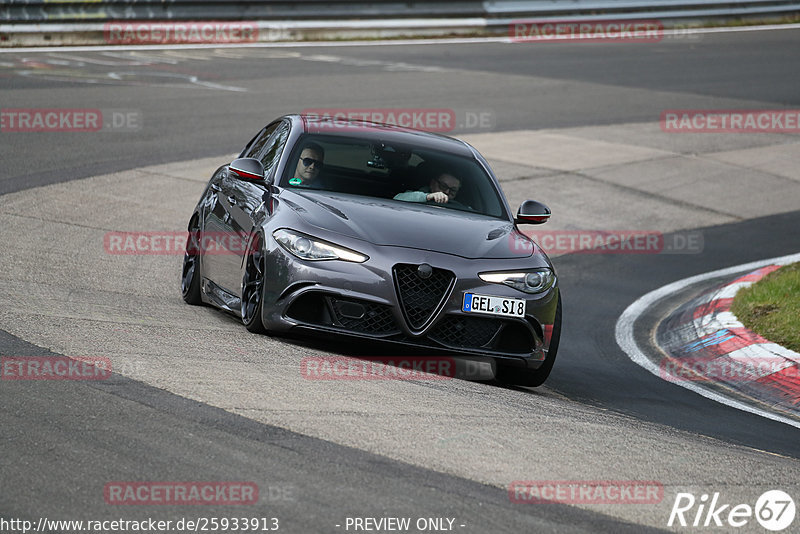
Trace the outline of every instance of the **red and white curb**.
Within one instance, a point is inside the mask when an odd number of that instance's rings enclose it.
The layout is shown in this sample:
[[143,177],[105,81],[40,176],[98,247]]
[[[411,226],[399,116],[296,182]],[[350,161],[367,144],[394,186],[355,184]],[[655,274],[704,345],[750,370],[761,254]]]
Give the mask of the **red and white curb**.
[[[672,283],[643,296],[625,310],[616,324],[616,341],[633,361],[663,379],[727,405],[800,428],[800,354],[775,344],[747,329],[730,311],[732,300],[738,290],[748,286],[785,264],[800,261],[800,253],[788,256],[770,259],[703,274]],[[666,358],[647,356],[634,339],[634,323],[648,309],[661,300],[692,285],[712,279],[738,275],[733,280],[681,306],[662,322],[656,334],[658,344],[670,356]],[[725,389],[735,391],[738,395],[725,395]]]
[[742,276],[699,298],[693,300],[672,313],[661,325],[666,325],[657,336],[657,342],[670,355],[661,366],[666,380],[687,380],[717,382],[787,412],[800,413],[800,355],[766,339],[746,328],[730,310],[734,296],[740,290],[750,286],[768,274],[778,269],[781,265],[769,265]]

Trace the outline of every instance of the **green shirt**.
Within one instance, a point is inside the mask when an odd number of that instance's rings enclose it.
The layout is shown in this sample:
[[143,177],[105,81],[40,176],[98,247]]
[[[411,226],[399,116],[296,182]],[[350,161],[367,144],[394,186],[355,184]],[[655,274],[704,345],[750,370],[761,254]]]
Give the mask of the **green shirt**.
[[431,190],[427,187],[423,187],[421,191],[407,191],[403,193],[400,193],[393,197],[395,200],[399,200],[409,202],[415,202],[422,203],[427,202],[427,197]]

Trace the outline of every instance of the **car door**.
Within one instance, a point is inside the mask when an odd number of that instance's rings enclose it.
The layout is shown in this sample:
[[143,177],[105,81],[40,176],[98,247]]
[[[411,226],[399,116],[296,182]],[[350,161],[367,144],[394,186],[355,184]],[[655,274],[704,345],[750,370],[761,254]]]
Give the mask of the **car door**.
[[[203,270],[204,276],[232,295],[239,296],[241,280],[237,280],[239,260],[242,256],[233,217],[238,201],[242,199],[242,194],[238,190],[240,181],[232,177],[225,169],[215,175],[210,182],[208,194],[208,206],[203,238]],[[243,151],[241,157],[256,157],[282,122],[278,121],[265,127],[251,140]]]
[[[229,181],[230,188],[227,192],[223,201],[227,203],[230,215],[231,239],[230,238],[229,256],[231,260],[235,260],[235,265],[230,266],[232,270],[230,283],[235,285],[236,290],[235,294],[239,296],[241,291],[242,271],[247,243],[254,226],[254,214],[259,208],[263,210],[264,196],[266,192],[266,187],[264,183],[251,181],[230,176]],[[247,157],[253,157],[261,161],[265,170],[265,177],[271,177],[274,172],[289,135],[290,127],[289,123],[285,121],[276,124],[266,142],[258,146],[254,146]]]
[[221,279],[223,271],[220,264],[220,259],[215,242],[219,236],[225,235],[228,224],[228,213],[225,206],[220,199],[223,194],[224,179],[227,173],[223,168],[213,175],[204,198],[203,215],[203,234],[196,237],[197,241],[196,245],[202,252],[202,267],[203,277],[221,286]]

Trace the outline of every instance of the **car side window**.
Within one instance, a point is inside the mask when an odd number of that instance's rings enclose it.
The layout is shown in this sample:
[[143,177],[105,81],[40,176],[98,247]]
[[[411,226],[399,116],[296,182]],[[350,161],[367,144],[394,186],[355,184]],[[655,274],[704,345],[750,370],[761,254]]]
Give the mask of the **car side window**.
[[289,124],[284,122],[278,125],[266,143],[262,147],[258,155],[254,156],[262,162],[265,170],[265,175],[269,175],[272,169],[279,159],[289,135]]
[[278,122],[265,127],[251,142],[244,153],[241,157],[252,158],[256,158],[277,128],[282,124]]

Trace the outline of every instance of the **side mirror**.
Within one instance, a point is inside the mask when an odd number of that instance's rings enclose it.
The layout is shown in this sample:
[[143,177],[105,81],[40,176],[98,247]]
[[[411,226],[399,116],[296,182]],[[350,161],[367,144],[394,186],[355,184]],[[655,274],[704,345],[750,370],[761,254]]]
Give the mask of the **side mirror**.
[[541,224],[546,222],[549,218],[551,214],[551,210],[547,206],[540,202],[533,200],[526,200],[521,205],[518,210],[515,222],[519,224]]
[[263,165],[258,159],[252,158],[240,158],[233,161],[229,166],[229,170],[234,177],[246,180],[252,181],[265,182],[265,171]]

